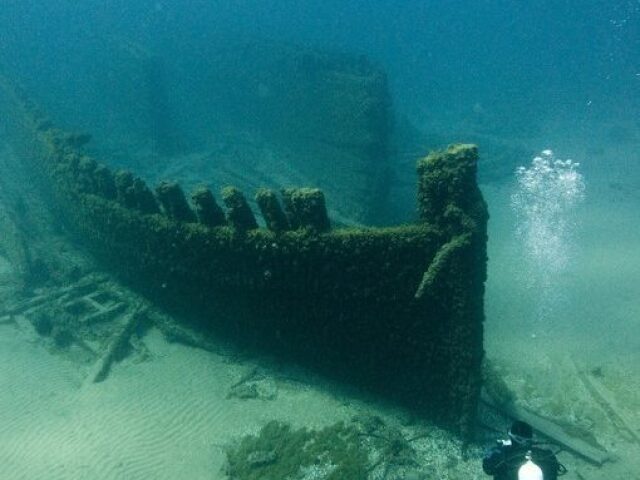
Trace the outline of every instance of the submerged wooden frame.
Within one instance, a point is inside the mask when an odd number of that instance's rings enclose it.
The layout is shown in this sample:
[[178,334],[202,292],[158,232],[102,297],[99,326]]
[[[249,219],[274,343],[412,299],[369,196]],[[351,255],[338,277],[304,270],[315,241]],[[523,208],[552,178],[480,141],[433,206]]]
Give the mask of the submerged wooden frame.
[[418,162],[418,221],[413,224],[382,228],[330,228],[321,191],[310,189],[283,191],[284,209],[274,191],[261,191],[256,195],[267,226],[259,227],[242,193],[230,187],[222,192],[227,211],[218,206],[212,193],[204,188],[194,192],[192,208],[177,184],[163,184],[153,192],[141,179],[128,172],[113,172],[82,150],[88,137],[58,130],[10,80],[0,77],[0,109],[11,144],[28,164],[67,226],[106,267],[158,304],[201,327],[308,364],[328,374],[381,393],[467,436],[473,425],[480,392],[483,351],[483,299],[486,274],[487,208],[476,182],[477,148],[471,145],[454,145],[441,152],[434,152]]

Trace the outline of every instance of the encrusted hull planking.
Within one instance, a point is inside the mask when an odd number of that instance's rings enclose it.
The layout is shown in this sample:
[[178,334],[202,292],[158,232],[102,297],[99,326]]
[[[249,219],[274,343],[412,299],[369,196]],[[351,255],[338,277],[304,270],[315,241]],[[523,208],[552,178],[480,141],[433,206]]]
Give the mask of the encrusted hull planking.
[[242,192],[231,187],[223,190],[220,206],[211,192],[201,188],[192,195],[194,210],[178,184],[166,183],[153,190],[131,173],[112,171],[83,152],[84,137],[57,130],[8,79],[0,79],[0,108],[13,148],[22,154],[73,232],[108,268],[164,308],[211,330],[310,365],[334,377],[361,385],[410,407],[467,436],[473,424],[480,393],[480,371],[483,354],[483,300],[486,271],[486,238],[487,208],[476,183],[477,147],[457,144],[423,158],[418,165],[418,220],[415,224],[384,228],[331,229],[322,191],[315,189],[291,189],[281,192],[282,204],[275,192],[262,190],[256,196],[267,227],[260,227]]

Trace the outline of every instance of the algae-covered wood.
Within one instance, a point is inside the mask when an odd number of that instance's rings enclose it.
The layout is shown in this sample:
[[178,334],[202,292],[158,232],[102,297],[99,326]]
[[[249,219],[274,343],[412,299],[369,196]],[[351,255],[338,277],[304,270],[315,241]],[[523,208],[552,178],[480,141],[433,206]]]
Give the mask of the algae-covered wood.
[[382,393],[466,434],[472,425],[480,390],[484,282],[486,274],[486,207],[475,181],[477,154],[475,146],[457,145],[430,155],[418,165],[418,198],[420,218],[415,224],[384,228],[331,229],[326,215],[324,194],[312,188],[283,192],[284,209],[272,191],[267,210],[280,219],[266,218],[267,228],[259,228],[240,190],[226,189],[222,195],[226,208],[224,223],[205,221],[193,212],[178,184],[160,186],[155,192],[133,174],[117,174],[84,153],[77,136],[55,129],[7,79],[0,82],[0,106],[12,144],[20,151],[78,239],[86,245],[104,265],[160,305],[203,328],[308,364],[326,373]]

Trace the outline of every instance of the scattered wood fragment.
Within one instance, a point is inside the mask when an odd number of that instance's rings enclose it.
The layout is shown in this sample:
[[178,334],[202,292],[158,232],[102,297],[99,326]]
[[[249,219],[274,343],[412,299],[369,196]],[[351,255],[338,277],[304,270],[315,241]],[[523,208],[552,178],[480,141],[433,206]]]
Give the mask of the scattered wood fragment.
[[95,312],[82,319],[83,323],[87,324],[91,324],[103,321],[107,321],[110,320],[123,311],[126,310],[127,305],[123,302],[119,302],[107,307],[102,306],[95,308],[98,310]]
[[231,386],[226,397],[227,399],[234,398],[242,400],[252,399],[269,400],[274,400],[277,396],[278,389],[275,381],[265,375],[261,374],[257,366],[252,366],[246,373],[242,375],[240,379]]
[[252,366],[242,375],[238,381],[231,385],[230,389],[234,389],[234,388],[258,377],[259,373],[257,366]]
[[60,298],[61,294],[57,291],[49,293],[38,295],[38,296],[30,298],[27,300],[10,305],[3,311],[3,315],[14,315],[24,313],[25,311],[33,309],[42,305],[49,302],[54,301]]
[[127,346],[132,335],[141,321],[145,318],[146,309],[138,307],[131,313],[125,316],[123,322],[122,326],[112,339],[105,353],[96,363],[88,377],[92,383],[98,383],[104,381],[107,377],[113,364],[120,358]]
[[609,418],[621,436],[630,442],[640,445],[640,436],[634,429],[631,422],[617,405],[610,392],[595,379],[588,375],[573,362],[578,376],[582,383],[595,401],[602,409]]
[[24,313],[49,304],[60,303],[74,296],[80,296],[98,288],[101,283],[104,283],[105,279],[100,277],[88,276],[74,284],[42,293],[36,296],[9,306],[2,311],[2,315],[12,315]]
[[600,466],[613,459],[608,452],[599,449],[579,438],[574,437],[570,435],[558,424],[548,419],[527,410],[512,403],[506,404],[498,404],[483,390],[481,397],[481,401],[485,404],[501,412],[505,415],[515,420],[520,420],[529,423],[535,430],[559,445],[576,454],[593,464]]
[[204,335],[177,323],[165,315],[156,311],[148,310],[148,317],[160,331],[169,343],[180,343],[184,345],[200,349],[222,355],[220,346],[210,340]]

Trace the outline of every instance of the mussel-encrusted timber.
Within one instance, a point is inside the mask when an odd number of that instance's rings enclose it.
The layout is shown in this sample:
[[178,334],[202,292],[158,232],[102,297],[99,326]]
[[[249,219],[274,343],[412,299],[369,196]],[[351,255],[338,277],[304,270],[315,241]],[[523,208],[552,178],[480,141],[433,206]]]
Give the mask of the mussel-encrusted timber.
[[273,192],[259,192],[258,201],[270,228],[259,228],[242,192],[227,188],[222,197],[228,209],[224,219],[210,193],[196,192],[198,212],[193,212],[179,186],[167,183],[154,192],[129,172],[114,173],[82,152],[81,137],[58,130],[22,93],[5,79],[0,79],[0,109],[15,150],[23,155],[75,233],[105,265],[157,303],[187,319],[199,319],[200,326],[311,365],[331,375],[378,391],[466,435],[472,427],[480,389],[480,369],[483,352],[483,297],[486,272],[486,236],[487,208],[476,183],[477,147],[457,144],[418,161],[418,223],[388,228],[330,229],[321,192],[313,189],[286,190],[284,210]]

